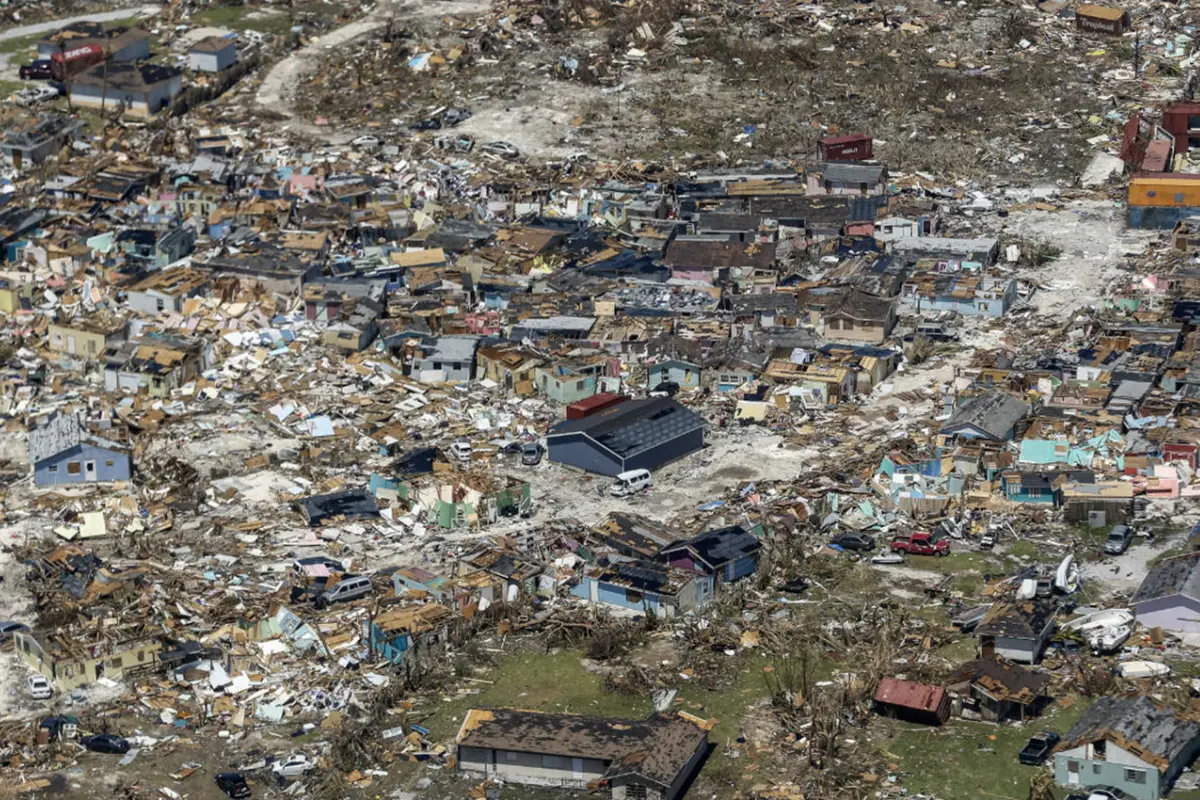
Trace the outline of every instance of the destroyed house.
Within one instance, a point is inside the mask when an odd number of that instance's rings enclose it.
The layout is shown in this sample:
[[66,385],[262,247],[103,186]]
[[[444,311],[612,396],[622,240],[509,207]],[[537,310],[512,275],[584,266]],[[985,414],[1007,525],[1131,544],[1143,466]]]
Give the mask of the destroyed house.
[[988,611],[976,628],[983,657],[1000,656],[1015,662],[1033,664],[1039,661],[1054,628],[1054,615],[1058,605],[1053,600],[1040,598],[1031,600],[997,602]]
[[1200,552],[1193,552],[1160,560],[1151,567],[1131,600],[1131,606],[1140,624],[1147,628],[1159,627],[1173,633],[1200,633]]
[[607,546],[628,557],[654,560],[658,558],[665,548],[676,543],[679,538],[658,523],[639,515],[625,512],[611,512],[607,518],[593,529]]
[[104,641],[91,643],[67,642],[60,635],[41,643],[33,634],[17,633],[13,636],[16,653],[25,664],[48,679],[59,692],[68,693],[75,689],[91,684],[102,678],[117,680],[152,671],[157,668],[158,653],[163,650],[163,642],[155,638],[139,638],[115,642]]
[[1063,501],[1063,487],[1066,482],[1065,474],[1018,471],[1009,471],[1000,475],[1001,491],[1006,500],[1016,503],[1061,506]]
[[511,783],[581,789],[600,785],[613,800],[644,798],[648,800],[677,800],[708,751],[708,723],[681,713],[661,714],[644,720],[609,718],[504,709],[487,710],[471,709],[467,713],[456,737],[458,767],[461,772]]
[[880,682],[873,699],[873,707],[876,712],[887,716],[930,725],[942,725],[950,716],[950,699],[948,693],[941,687],[904,680],[892,677],[883,677]]
[[632,560],[588,569],[571,590],[571,594],[593,605],[599,604],[628,611],[651,613],[660,618],[669,618],[700,609],[710,601],[714,595],[710,583],[694,572],[651,561]]
[[90,317],[82,317],[51,324],[48,333],[48,346],[52,351],[69,355],[84,357],[90,360],[100,358],[109,348],[117,345],[124,340],[128,329],[128,322],[123,318],[97,314]]
[[138,312],[154,315],[166,312],[177,313],[182,312],[184,303],[188,299],[207,296],[211,290],[212,283],[208,275],[202,272],[188,268],[178,268],[156,272],[126,290],[126,302],[129,308]]
[[749,576],[757,571],[763,543],[757,537],[739,525],[734,525],[709,531],[686,541],[668,547],[662,551],[661,558],[673,567],[699,573],[708,577],[711,583],[710,590],[715,591],[721,584],[730,583]]
[[1171,708],[1157,704],[1146,696],[1100,697],[1066,733],[1054,751],[1054,783],[1069,787],[1113,787],[1138,800],[1157,800],[1168,793],[1176,779],[1200,752],[1200,724],[1180,716]]
[[537,593],[539,576],[544,572],[543,567],[510,551],[485,546],[462,557],[460,562],[470,568],[484,572],[503,582],[505,597],[524,595],[531,596]]
[[1001,318],[1017,301],[1017,282],[1013,279],[955,273],[946,274],[928,273],[907,281],[903,288],[900,301],[906,308],[917,314],[948,311],[971,317]]
[[613,476],[635,469],[653,470],[703,448],[705,423],[701,417],[669,398],[646,398],[617,404],[580,420],[568,420],[553,427],[547,436],[548,457],[552,461],[596,473]]
[[352,521],[364,519],[373,519],[379,517],[379,509],[371,492],[366,489],[354,489],[328,494],[311,496],[297,502],[296,507],[309,525],[315,527],[334,521]]
[[767,269],[773,265],[775,258],[775,244],[766,244],[733,242],[676,238],[668,245],[663,261],[671,270],[672,277],[713,284],[719,273],[733,268],[754,269]]
[[985,267],[994,264],[999,254],[999,241],[993,238],[982,238],[968,239],[945,237],[920,236],[908,238],[901,238],[891,243],[891,251],[896,256],[913,262],[923,259],[930,259],[954,265],[977,264]]
[[130,453],[126,447],[95,435],[86,429],[81,418],[77,415],[56,413],[45,424],[29,432],[29,461],[33,468],[35,486],[42,487],[81,483],[130,480],[132,470]]
[[959,667],[949,679],[950,687],[962,686],[965,694],[961,702],[963,716],[971,715],[983,720],[996,722],[1021,721],[1038,714],[1048,701],[1047,692],[1050,682],[1050,674],[1029,669],[992,655],[972,661]]
[[453,613],[449,607],[435,603],[422,604],[388,608],[363,622],[364,634],[372,653],[395,664],[399,664],[412,657],[427,654],[446,641],[442,633]]
[[7,161],[17,169],[27,166],[40,164],[50,157],[58,153],[61,148],[79,136],[86,123],[81,120],[61,114],[42,114],[5,131],[3,140],[0,140],[0,150]]
[[116,235],[116,242],[128,260],[139,267],[152,268],[162,268],[185,257],[192,252],[196,237],[192,227],[174,226],[165,228],[153,227],[126,228]]
[[37,58],[50,60],[55,54],[91,45],[100,46],[111,62],[125,62],[143,60],[150,57],[150,35],[148,31],[120,26],[111,26],[107,23],[90,21],[77,21],[63,27],[37,43]]
[[197,377],[212,366],[212,344],[205,339],[152,333],[108,349],[106,354],[105,387],[107,391],[145,391],[151,396],[164,397]]

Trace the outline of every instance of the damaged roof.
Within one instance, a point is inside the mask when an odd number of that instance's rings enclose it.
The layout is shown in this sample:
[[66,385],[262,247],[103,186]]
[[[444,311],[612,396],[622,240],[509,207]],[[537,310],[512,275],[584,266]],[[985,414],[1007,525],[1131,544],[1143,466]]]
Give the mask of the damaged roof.
[[1100,697],[1069,730],[1055,749],[1059,752],[1099,741],[1109,741],[1157,768],[1160,773],[1165,772],[1173,760],[1190,749],[1200,734],[1200,724],[1178,717],[1171,708],[1154,703],[1145,695],[1128,697]]
[[1178,595],[1200,602],[1200,552],[1195,552],[1164,559],[1153,566],[1149,571],[1130,602],[1134,605]]
[[606,777],[635,774],[665,787],[670,786],[698,749],[707,742],[707,732],[699,725],[677,715],[659,715],[643,720],[598,717],[507,709],[482,710],[473,709],[467,712],[457,737],[458,746],[552,755],[568,758],[587,758],[611,762]]
[[1050,682],[1050,674],[1032,670],[997,656],[991,655],[969,662],[956,669],[950,679],[950,685],[966,682],[974,683],[996,699],[1029,704],[1034,702],[1045,694]]
[[954,413],[941,430],[942,435],[954,435],[973,429],[977,432],[995,440],[1005,439],[1016,423],[1028,413],[1029,407],[1027,403],[1003,392],[994,392],[988,395],[972,399],[958,409]]
[[1034,600],[1015,602],[998,602],[994,604],[977,627],[976,634],[980,636],[995,636],[1020,639],[1037,639],[1050,623],[1058,606],[1052,599],[1040,598]]

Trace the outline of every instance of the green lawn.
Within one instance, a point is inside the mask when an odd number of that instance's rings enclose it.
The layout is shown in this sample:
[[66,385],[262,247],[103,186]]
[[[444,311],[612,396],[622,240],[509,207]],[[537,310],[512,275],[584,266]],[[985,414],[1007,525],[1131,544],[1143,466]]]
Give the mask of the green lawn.
[[492,684],[463,682],[478,687],[479,692],[435,705],[424,705],[414,718],[426,717],[419,724],[429,728],[436,741],[446,741],[455,735],[467,710],[476,707],[509,707],[532,710],[643,718],[653,710],[649,698],[606,693],[603,688],[603,676],[583,669],[580,651],[561,651],[546,655],[529,653],[505,657],[497,667],[478,677]]
[[215,6],[192,16],[191,21],[198,25],[228,28],[237,31],[252,30],[267,34],[281,34],[287,32],[293,25],[291,13],[283,11],[276,11],[249,6]]
[[1086,710],[1088,702],[1079,697],[1069,708],[1051,707],[1042,718],[1021,726],[971,722],[954,718],[939,728],[892,721],[894,736],[881,744],[884,757],[908,792],[925,792],[948,798],[1008,798],[1012,800],[1027,800],[1031,779],[1037,769],[1021,766],[1016,757],[1030,735],[1042,729],[1064,733]]

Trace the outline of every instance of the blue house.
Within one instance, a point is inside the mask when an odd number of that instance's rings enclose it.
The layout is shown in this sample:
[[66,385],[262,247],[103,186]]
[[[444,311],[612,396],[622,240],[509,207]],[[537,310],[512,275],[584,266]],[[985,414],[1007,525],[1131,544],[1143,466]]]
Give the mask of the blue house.
[[571,589],[571,594],[592,604],[601,604],[639,613],[652,613],[660,617],[673,617],[691,610],[695,610],[710,602],[712,595],[708,582],[692,572],[649,561],[630,560],[607,567],[599,567],[586,573],[580,582]]
[[757,571],[762,545],[758,538],[738,525],[734,525],[706,532],[694,538],[664,549],[661,556],[670,566],[706,576],[710,591],[715,591],[722,584],[735,581],[753,574]]
[[651,390],[665,382],[672,382],[676,384],[682,389],[695,389],[701,387],[701,369],[698,365],[680,360],[667,360],[650,366],[648,372],[648,386]]
[[42,426],[30,431],[28,439],[30,462],[34,470],[34,483],[39,487],[71,484],[126,481],[131,477],[131,458],[127,448],[93,434],[85,428],[81,418],[76,415],[55,414]]
[[1200,723],[1180,717],[1171,707],[1159,705],[1143,695],[1128,697],[1103,697],[1096,701],[1070,729],[1056,747],[1054,758],[1055,783],[1073,790],[1100,786],[1113,787],[1138,800],[1158,800],[1170,790],[1176,778],[1200,753]]
[[1001,475],[1001,489],[1006,499],[1013,502],[1058,506],[1062,506],[1062,485],[1066,478],[1064,474],[1025,472],[1008,472]]
[[427,603],[393,608],[363,622],[365,636],[372,653],[396,664],[403,663],[418,647],[431,648],[443,642],[444,623],[454,614],[450,608],[436,603]]

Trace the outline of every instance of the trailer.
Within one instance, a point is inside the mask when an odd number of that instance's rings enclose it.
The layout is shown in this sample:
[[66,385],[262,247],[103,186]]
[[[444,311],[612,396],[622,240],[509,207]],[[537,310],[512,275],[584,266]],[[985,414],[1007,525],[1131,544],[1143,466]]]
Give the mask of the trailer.
[[51,72],[54,79],[60,81],[66,80],[105,60],[105,50],[98,44],[90,44],[79,47],[66,49],[51,55]]

